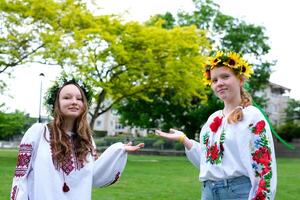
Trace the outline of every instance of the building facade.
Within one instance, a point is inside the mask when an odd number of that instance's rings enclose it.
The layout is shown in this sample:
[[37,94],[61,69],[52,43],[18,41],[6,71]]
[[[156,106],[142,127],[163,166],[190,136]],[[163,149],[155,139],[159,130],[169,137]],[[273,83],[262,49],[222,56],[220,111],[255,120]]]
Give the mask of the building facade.
[[262,97],[267,100],[266,101],[266,105],[264,108],[266,113],[269,117],[270,121],[275,125],[279,125],[283,123],[284,123],[285,117],[285,110],[288,106],[289,96],[291,89],[285,87],[271,82],[267,85],[267,86],[263,91],[257,92],[257,95]]
[[130,133],[134,136],[146,136],[147,134],[147,130],[134,127],[125,126],[125,128],[119,121],[119,117],[117,113],[117,112],[112,109],[109,110],[98,117],[95,122],[93,130],[98,131],[103,131],[107,132],[107,136],[112,136],[117,135],[121,133]]

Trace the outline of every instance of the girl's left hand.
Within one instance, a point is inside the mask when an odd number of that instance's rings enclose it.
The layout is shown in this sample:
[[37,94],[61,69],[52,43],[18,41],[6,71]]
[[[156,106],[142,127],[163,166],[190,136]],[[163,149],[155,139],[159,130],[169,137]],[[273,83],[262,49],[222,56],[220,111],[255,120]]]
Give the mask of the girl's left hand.
[[125,150],[128,152],[135,152],[139,150],[139,149],[144,147],[144,143],[140,143],[134,146],[133,147],[132,142],[128,142],[130,143],[125,144]]

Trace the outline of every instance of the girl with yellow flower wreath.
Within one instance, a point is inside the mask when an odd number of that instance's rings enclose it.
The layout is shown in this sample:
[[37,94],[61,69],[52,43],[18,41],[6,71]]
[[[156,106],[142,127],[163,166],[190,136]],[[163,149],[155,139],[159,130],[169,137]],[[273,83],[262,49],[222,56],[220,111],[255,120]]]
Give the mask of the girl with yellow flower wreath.
[[202,127],[200,134],[199,142],[188,138],[183,132],[175,129],[170,129],[169,133],[158,130],[156,132],[160,137],[175,141],[180,141],[185,147],[185,151],[188,158],[200,171],[199,178],[202,183],[202,200],[220,200],[224,199],[253,200],[263,200],[268,199],[273,200],[275,196],[277,180],[276,163],[273,140],[270,128],[266,119],[259,109],[252,105],[252,100],[250,95],[244,90],[243,86],[247,78],[250,78],[253,71],[250,65],[238,54],[234,52],[225,53],[220,51],[215,56],[210,58],[205,66],[205,81],[212,89],[216,96],[224,102],[224,108],[213,113]]

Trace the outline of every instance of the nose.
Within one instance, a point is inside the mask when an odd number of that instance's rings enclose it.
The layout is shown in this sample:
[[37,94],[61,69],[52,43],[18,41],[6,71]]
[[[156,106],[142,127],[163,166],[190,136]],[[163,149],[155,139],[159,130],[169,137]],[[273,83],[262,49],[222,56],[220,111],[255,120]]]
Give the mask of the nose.
[[72,98],[72,103],[73,105],[77,104],[77,99],[76,98]]
[[215,85],[218,87],[218,86],[222,86],[224,83],[222,79],[218,79]]

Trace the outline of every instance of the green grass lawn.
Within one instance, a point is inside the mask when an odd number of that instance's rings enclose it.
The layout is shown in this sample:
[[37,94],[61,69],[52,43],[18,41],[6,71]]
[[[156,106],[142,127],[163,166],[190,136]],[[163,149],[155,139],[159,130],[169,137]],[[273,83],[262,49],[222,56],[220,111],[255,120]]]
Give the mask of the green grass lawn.
[[[201,185],[198,179],[198,170],[184,157],[152,156],[144,156],[130,155],[128,159],[127,166],[119,182],[111,187],[96,189],[93,190],[93,200],[178,200],[200,200],[200,189]],[[300,159],[277,158],[278,172],[278,183],[276,200],[300,200]],[[8,200],[9,196],[12,178],[16,161],[16,157],[17,151],[9,150],[0,150],[0,200]]]

